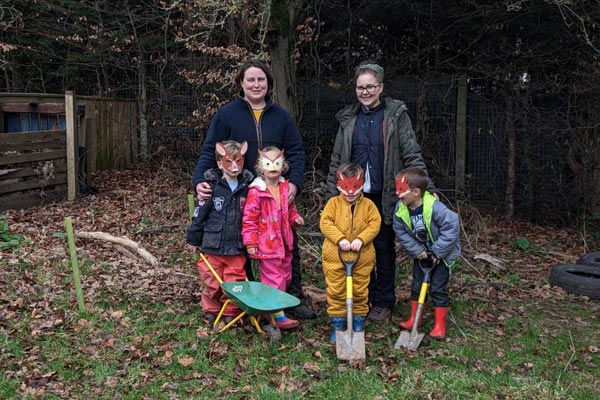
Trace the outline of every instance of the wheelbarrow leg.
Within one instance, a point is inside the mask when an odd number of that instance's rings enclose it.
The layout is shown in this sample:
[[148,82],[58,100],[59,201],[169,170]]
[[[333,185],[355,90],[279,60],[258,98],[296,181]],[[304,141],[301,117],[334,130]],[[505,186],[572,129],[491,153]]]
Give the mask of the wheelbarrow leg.
[[[245,311],[238,315],[231,321],[221,328],[218,332],[220,333],[228,329],[232,326],[243,317],[246,313]],[[214,323],[214,327],[216,327],[222,316],[224,311],[225,310],[227,306],[231,301],[230,299],[227,299],[221,308],[221,309]]]
[[265,333],[261,328],[258,319],[254,316],[250,316],[250,320],[252,325],[255,327],[259,334],[263,335],[264,337]]
[[216,328],[220,320],[223,315],[224,311],[226,307],[230,301],[228,298],[222,306],[214,322],[213,323],[213,328]]

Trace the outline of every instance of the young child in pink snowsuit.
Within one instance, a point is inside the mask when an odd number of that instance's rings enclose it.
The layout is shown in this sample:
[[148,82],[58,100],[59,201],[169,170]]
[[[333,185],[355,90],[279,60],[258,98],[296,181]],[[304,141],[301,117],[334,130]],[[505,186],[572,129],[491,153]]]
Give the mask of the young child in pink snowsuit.
[[[299,214],[294,203],[288,204],[288,193],[289,181],[281,175],[287,171],[288,165],[284,158],[283,151],[275,147],[268,147],[259,152],[256,169],[258,175],[250,185],[242,221],[242,238],[250,258],[259,259],[260,282],[283,291],[285,291],[291,280],[291,268],[293,241],[292,227],[296,227],[304,224],[304,220]],[[282,310],[274,314],[276,324],[279,329],[293,329],[298,327],[301,323],[286,316]]]

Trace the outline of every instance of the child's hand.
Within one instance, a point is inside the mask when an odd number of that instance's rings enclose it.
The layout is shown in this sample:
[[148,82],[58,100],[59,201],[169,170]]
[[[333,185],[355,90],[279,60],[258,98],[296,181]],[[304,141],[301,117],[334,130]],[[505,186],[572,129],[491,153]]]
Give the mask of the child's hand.
[[297,217],[294,221],[297,226],[305,225],[304,224],[304,220],[301,216]]
[[342,239],[338,244],[339,248],[343,251],[349,251],[350,249],[351,243],[346,239]]
[[357,252],[361,250],[363,244],[361,240],[357,238],[358,239],[355,239],[351,242],[350,247],[351,250]]
[[257,249],[256,247],[252,247],[248,246],[247,249],[248,254],[252,256],[255,256],[257,253]]
[[198,250],[198,246],[190,245],[192,244],[187,244],[187,247],[191,252],[196,253]]
[[428,258],[428,256],[426,252],[427,251],[423,251],[417,258],[421,260],[424,260]]

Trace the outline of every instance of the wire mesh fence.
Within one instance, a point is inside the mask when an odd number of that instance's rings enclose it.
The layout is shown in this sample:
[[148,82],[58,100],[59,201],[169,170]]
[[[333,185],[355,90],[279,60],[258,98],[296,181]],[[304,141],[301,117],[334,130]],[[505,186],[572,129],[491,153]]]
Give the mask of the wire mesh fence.
[[[593,210],[592,200],[600,184],[590,171],[597,167],[587,165],[587,171],[574,171],[568,157],[573,157],[573,144],[583,134],[576,129],[583,124],[594,125],[589,121],[573,121],[573,110],[588,107],[599,107],[595,102],[578,103],[573,98],[554,93],[523,91],[510,96],[497,90],[484,90],[475,82],[470,82],[466,106],[465,193],[460,193],[471,204],[505,214],[509,203],[513,204],[515,215],[535,222],[567,224]],[[405,102],[432,179],[442,194],[452,201],[458,198],[456,191],[456,158],[458,87],[456,76],[438,76],[424,80],[413,76],[388,76],[385,83],[385,94]],[[304,193],[305,207],[320,208],[321,195],[338,126],[335,114],[346,105],[356,101],[352,84],[346,78],[317,79],[303,79],[298,82],[300,113],[297,121],[307,151],[306,184],[310,191]],[[206,129],[196,130],[189,121],[190,114],[203,112],[202,99],[184,84],[172,86],[175,92],[166,94],[167,112],[154,113],[161,116],[161,122],[153,121],[152,125],[161,127],[152,134],[160,144],[187,161],[190,166],[194,166]],[[511,125],[514,130],[512,143],[507,131]],[[512,199],[508,198],[509,186],[514,189]],[[595,136],[588,133],[587,146]],[[598,163],[598,158],[588,158],[588,162]],[[515,174],[510,172],[512,162]],[[508,101],[513,105],[507,110]]]
[[[465,166],[464,193],[457,193],[457,153],[457,116],[459,111],[458,78],[442,75],[428,78],[412,76],[386,76],[384,94],[405,102],[431,176],[437,188],[451,201],[462,197],[472,205],[505,213],[511,203],[516,215],[534,222],[568,224],[589,214],[600,213],[600,124],[596,121],[600,111],[600,88],[592,86],[549,91],[543,82],[526,90],[503,91],[495,87],[475,81],[469,81],[466,105],[466,150],[463,161]],[[170,71],[163,71],[160,78],[147,85],[147,100],[144,105],[150,141],[149,156],[161,153],[182,161],[192,173],[206,131],[206,125],[198,121],[209,121],[216,108],[209,105],[211,86],[200,89],[187,83],[186,79],[177,73],[177,66]],[[338,126],[335,116],[343,107],[356,101],[353,85],[346,76],[319,79],[302,79],[298,80],[299,114],[297,121],[307,152],[306,187],[303,197],[304,207],[318,210],[322,204],[322,191]],[[115,97],[137,98],[141,114],[140,90],[134,83],[112,91]],[[85,88],[75,88],[78,94],[89,94]]]

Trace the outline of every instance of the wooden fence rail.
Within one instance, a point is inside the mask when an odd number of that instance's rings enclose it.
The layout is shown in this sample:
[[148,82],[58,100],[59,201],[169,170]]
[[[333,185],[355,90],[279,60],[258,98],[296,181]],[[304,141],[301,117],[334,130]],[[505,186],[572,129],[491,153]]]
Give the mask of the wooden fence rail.
[[68,191],[66,139],[66,130],[61,130],[15,133],[0,133],[0,205],[0,210],[29,207],[45,201],[66,200]]
[[[136,102],[131,100],[99,98],[86,96],[76,97],[72,91],[67,91],[64,95],[48,94],[22,94],[0,93],[0,211],[13,208],[24,208],[50,201],[73,200],[78,196],[80,183],[90,186],[92,173],[98,170],[129,168],[137,161],[138,147]],[[20,128],[32,126],[34,119],[38,126],[50,124],[42,124],[44,114],[64,116],[64,129],[44,130],[25,132],[5,132],[5,116],[12,118],[6,125],[14,131],[15,115],[23,117],[16,120]]]

